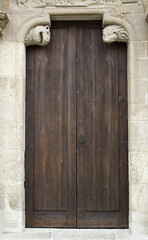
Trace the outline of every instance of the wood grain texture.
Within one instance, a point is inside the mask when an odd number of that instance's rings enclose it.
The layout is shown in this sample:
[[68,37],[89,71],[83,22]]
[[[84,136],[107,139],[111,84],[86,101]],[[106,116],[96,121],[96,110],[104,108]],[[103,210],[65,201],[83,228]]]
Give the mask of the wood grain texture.
[[102,26],[100,21],[82,21],[80,22],[52,22],[51,43],[45,47],[29,47],[27,51],[27,79],[26,102],[26,216],[27,214],[26,223],[28,227],[51,227],[106,228],[128,228],[128,140],[127,113],[127,54],[126,44],[122,43],[106,44],[102,42]]
[[[71,227],[75,227],[76,221],[76,138],[76,87],[75,83],[76,73],[76,68],[72,68],[76,65],[76,40],[74,36],[76,35],[76,27],[65,22],[65,24],[61,23],[52,28],[52,36],[51,43],[44,48],[33,47],[29,51],[34,52],[34,75],[30,81],[34,82],[34,96],[32,101],[34,102],[34,108],[32,112],[32,118],[35,120],[33,126],[26,132],[33,132],[32,139],[27,139],[33,144],[33,158],[27,159],[26,160],[32,169],[33,173],[32,188],[32,202],[33,225],[38,227],[40,226]],[[44,216],[44,211],[47,211],[49,216],[48,223],[41,217],[41,222],[35,218],[35,214],[39,211]],[[57,222],[53,221],[52,212],[55,212]],[[28,72],[28,80],[30,77],[30,72]]]

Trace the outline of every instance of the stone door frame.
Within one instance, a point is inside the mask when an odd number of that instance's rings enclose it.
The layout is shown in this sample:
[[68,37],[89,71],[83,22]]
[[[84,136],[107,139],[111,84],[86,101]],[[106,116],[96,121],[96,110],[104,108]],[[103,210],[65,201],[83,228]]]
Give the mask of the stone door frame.
[[148,110],[148,37],[148,27],[145,20],[146,16],[141,0],[138,2],[133,0],[134,12],[130,13],[131,9],[127,3],[119,10],[112,7],[104,8],[77,8],[73,7],[44,9],[25,8],[21,8],[12,1],[9,14],[8,13],[9,22],[6,26],[3,34],[1,34],[0,45],[0,105],[2,108],[0,119],[1,141],[0,153],[2,157],[2,172],[0,176],[0,196],[1,200],[0,211],[1,220],[0,224],[1,232],[22,232],[25,228],[25,198],[24,183],[25,179],[24,172],[25,142],[25,93],[26,71],[26,45],[31,45],[36,44],[42,46],[46,45],[50,40],[50,33],[49,29],[53,20],[102,20],[103,36],[104,41],[108,43],[116,41],[122,41],[127,42],[128,60],[128,114],[129,168],[129,230],[133,233],[148,233],[148,210],[147,208],[148,194],[146,195],[148,179],[147,175],[148,171],[148,154],[147,145],[148,143],[146,133],[148,133],[148,113],[145,111]]

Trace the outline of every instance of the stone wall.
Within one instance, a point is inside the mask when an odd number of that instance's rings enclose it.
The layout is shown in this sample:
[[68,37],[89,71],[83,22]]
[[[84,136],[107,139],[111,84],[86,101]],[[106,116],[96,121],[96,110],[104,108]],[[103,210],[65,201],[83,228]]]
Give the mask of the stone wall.
[[14,231],[22,231],[24,222],[24,213],[23,215],[24,207],[24,104],[25,74],[19,65],[22,61],[25,62],[25,48],[23,43],[17,43],[13,42],[1,41],[0,44],[0,162],[1,166],[0,171],[0,220],[2,221],[0,224],[1,230],[5,232]]
[[50,24],[49,14],[52,19],[69,19],[102,19],[104,28],[108,25],[116,24],[121,26],[127,31],[128,35],[128,102],[129,116],[128,114],[129,138],[129,228],[132,233],[148,233],[148,138],[148,24],[145,20],[147,14],[143,4],[144,2],[140,0],[122,0],[120,6],[114,6],[110,4],[108,6],[102,5],[82,8],[70,7],[50,8],[45,6],[41,8],[34,8],[34,6],[27,8],[22,4],[25,1],[21,0],[19,6],[16,1],[12,1],[10,5],[10,10],[8,13],[9,23],[5,26],[4,35],[0,37],[0,166],[0,228],[2,232],[20,232],[24,230],[25,226],[25,214],[24,210],[25,206],[24,193],[24,168],[25,138],[25,79],[26,74],[25,39],[29,30],[36,26],[41,25]]

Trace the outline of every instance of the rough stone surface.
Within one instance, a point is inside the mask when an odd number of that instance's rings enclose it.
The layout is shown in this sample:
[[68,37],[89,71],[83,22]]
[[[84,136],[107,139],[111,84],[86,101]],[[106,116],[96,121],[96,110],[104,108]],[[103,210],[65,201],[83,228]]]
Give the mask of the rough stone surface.
[[[142,1],[130,0],[124,0],[124,3],[117,6],[112,6],[113,1],[104,1],[105,5],[101,4],[93,7],[88,6],[84,8],[78,8],[59,6],[44,9],[40,8],[30,9],[21,6],[27,1],[21,0],[17,6],[17,1],[13,1],[10,5],[9,22],[6,27],[4,36],[0,40],[0,166],[0,232],[16,232],[17,234],[1,234],[0,239],[16,239],[32,239],[82,239],[129,240],[148,240],[148,24],[145,20],[148,11],[147,4],[147,0]],[[131,233],[121,230],[104,232],[97,230],[80,230],[26,230],[25,233],[17,233],[23,231],[25,227],[25,217],[24,208],[25,204],[24,197],[24,172],[25,130],[25,90],[26,68],[26,51],[24,41],[29,30],[36,26],[50,24],[49,15],[53,15],[52,17],[58,19],[66,18],[79,20],[82,19],[103,19],[103,23],[104,27],[111,25],[119,25],[127,31],[129,39],[128,44],[128,107],[129,145],[129,228]],[[8,1],[5,0],[6,5],[8,11]],[[34,2],[30,0],[29,5]],[[145,4],[143,8],[143,1]]]

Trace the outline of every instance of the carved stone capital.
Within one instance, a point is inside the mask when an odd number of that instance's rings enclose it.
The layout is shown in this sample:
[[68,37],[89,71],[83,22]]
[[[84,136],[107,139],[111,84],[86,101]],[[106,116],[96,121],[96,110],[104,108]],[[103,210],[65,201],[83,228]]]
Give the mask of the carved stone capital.
[[103,30],[103,41],[106,43],[121,42],[127,42],[128,40],[128,34],[127,32],[122,26],[118,25],[108,25],[110,26],[106,26]]
[[3,36],[5,27],[8,22],[9,21],[6,13],[4,12],[0,12],[0,37]]
[[50,40],[50,26],[48,25],[44,25],[46,26],[37,26],[31,29],[27,35],[25,41],[26,46],[31,45],[37,45],[44,46],[48,44]]

